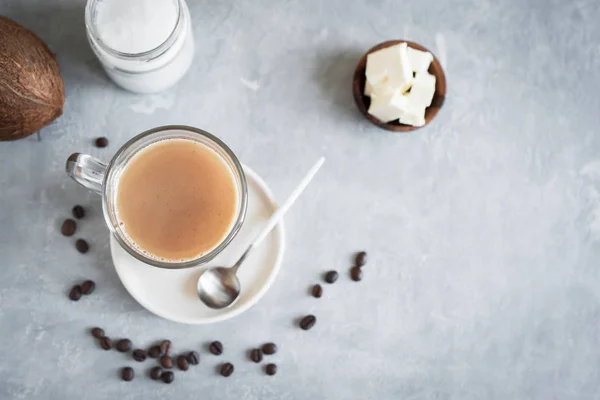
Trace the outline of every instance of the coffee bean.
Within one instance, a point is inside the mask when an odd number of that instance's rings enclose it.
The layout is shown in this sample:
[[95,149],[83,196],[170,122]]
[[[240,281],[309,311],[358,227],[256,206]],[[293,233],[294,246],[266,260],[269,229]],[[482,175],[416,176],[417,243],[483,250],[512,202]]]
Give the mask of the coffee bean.
[[227,377],[231,376],[234,371],[234,365],[228,362],[221,365],[220,372],[222,376]]
[[142,362],[146,360],[147,354],[145,350],[141,349],[137,349],[133,351],[132,356],[135,361]]
[[187,371],[189,367],[189,364],[185,356],[183,355],[179,355],[177,358],[177,365],[179,369],[183,371]]
[[158,358],[161,354],[160,347],[158,346],[152,346],[148,351],[148,356],[152,358]]
[[333,271],[328,271],[325,275],[325,281],[330,284],[332,284],[336,281],[337,281],[339,275],[337,271],[331,270]]
[[186,358],[190,365],[198,365],[200,361],[200,357],[198,353],[196,351],[192,351],[187,354]]
[[66,219],[63,223],[61,227],[61,233],[65,236],[69,237],[73,235],[75,233],[76,229],[76,223],[74,220],[70,219]]
[[313,297],[318,298],[319,298],[322,296],[323,292],[321,285],[317,284],[315,284],[312,289],[312,293]]
[[163,355],[160,359],[159,361],[162,367],[166,369],[171,369],[173,366],[173,362],[171,357],[167,355]]
[[120,352],[126,352],[130,350],[132,346],[132,344],[131,340],[124,338],[125,339],[120,339],[116,344],[116,349]]
[[150,370],[150,375],[151,379],[156,380],[160,379],[163,373],[162,367],[156,366]]
[[89,246],[87,242],[83,239],[78,239],[75,244],[76,250],[83,254],[87,253],[89,249]]
[[95,282],[91,280],[87,280],[82,283],[81,288],[82,294],[87,295],[91,294],[95,289]]
[[123,367],[121,375],[123,380],[125,381],[129,381],[133,380],[134,376],[134,370],[130,367]]
[[103,337],[104,335],[104,330],[98,327],[96,327],[91,330],[92,336],[99,339]]
[[148,351],[148,356],[152,358],[157,358],[161,356],[160,349],[158,345],[154,346],[152,346]]
[[352,267],[350,272],[351,278],[354,281],[358,281],[362,280],[362,270],[360,267],[356,266]]
[[364,266],[367,262],[367,253],[364,251],[358,252],[355,258],[355,265],[359,267],[360,267]]
[[277,365],[273,363],[269,363],[271,364],[267,364],[265,368],[265,371],[267,375],[272,376],[276,374],[277,372]]
[[300,322],[300,327],[304,330],[308,330],[312,328],[315,325],[316,321],[316,317],[313,315],[306,315]]
[[219,341],[213,341],[209,346],[209,350],[212,354],[217,355],[221,355],[223,352],[223,346],[221,342]]
[[269,355],[275,354],[277,351],[277,347],[275,343],[267,343],[262,346],[262,350],[264,354]]
[[73,207],[72,212],[73,216],[77,219],[81,219],[85,216],[85,212],[83,207],[79,205],[77,205]]
[[101,338],[100,339],[100,346],[105,350],[110,350],[112,347],[112,343],[111,339],[105,336]]
[[256,348],[251,351],[250,356],[251,360],[256,363],[260,363],[261,362],[263,358],[263,354],[261,349],[257,348]]
[[172,344],[170,340],[162,340],[159,346],[160,350],[160,353],[164,355],[168,355],[170,353],[172,346]]
[[164,371],[161,377],[164,383],[169,384],[173,382],[174,378],[174,373],[171,371]]
[[81,298],[82,294],[81,287],[78,285],[74,285],[76,286],[73,286],[69,294],[69,298],[73,301],[77,301]]
[[108,143],[108,139],[105,137],[100,137],[96,139],[95,142],[96,147],[100,148],[104,148],[107,147]]

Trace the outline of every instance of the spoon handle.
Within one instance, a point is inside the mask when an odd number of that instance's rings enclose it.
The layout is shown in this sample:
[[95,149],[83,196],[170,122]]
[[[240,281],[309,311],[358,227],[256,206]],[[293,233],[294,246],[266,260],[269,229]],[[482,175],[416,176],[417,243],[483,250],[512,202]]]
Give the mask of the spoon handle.
[[253,242],[252,246],[255,247],[260,243],[280,220],[293,204],[295,201],[304,190],[313,178],[316,173],[324,163],[325,158],[321,157],[313,167],[311,168],[307,174],[285,201],[275,212],[270,218],[260,233]]
[[325,158],[321,157],[313,167],[309,171],[303,179],[293,191],[286,200],[274,213],[252,243],[242,255],[232,268],[235,272],[243,262],[249,255],[255,247],[257,247],[284,215],[307,186],[310,182],[316,173],[324,163]]

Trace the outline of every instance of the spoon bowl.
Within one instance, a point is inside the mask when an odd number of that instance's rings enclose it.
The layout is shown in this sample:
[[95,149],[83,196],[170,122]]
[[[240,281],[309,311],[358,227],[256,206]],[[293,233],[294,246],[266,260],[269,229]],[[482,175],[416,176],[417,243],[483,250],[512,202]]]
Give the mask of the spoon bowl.
[[219,309],[231,306],[239,297],[241,286],[235,270],[231,268],[221,267],[214,267],[203,272],[200,276],[197,283],[197,290],[199,298],[210,308]]

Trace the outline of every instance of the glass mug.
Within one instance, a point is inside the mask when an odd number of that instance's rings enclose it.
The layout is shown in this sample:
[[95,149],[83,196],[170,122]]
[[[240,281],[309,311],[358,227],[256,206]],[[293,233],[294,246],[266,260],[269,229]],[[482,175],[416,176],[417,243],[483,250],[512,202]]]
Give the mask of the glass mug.
[[[233,239],[239,231],[245,219],[248,199],[247,184],[243,168],[234,153],[218,138],[203,130],[187,126],[172,125],[154,128],[137,135],[122,146],[108,164],[88,155],[77,153],[72,154],[66,161],[66,172],[69,176],[80,184],[102,195],[103,214],[107,225],[118,243],[131,255],[140,261],[156,267],[171,269],[178,269],[191,267],[203,264],[210,261],[222,251]],[[120,176],[133,156],[148,146],[157,142],[171,139],[183,139],[192,140],[204,145],[218,154],[230,169],[239,195],[239,205],[234,222],[229,232],[217,246],[207,253],[191,260],[181,261],[161,261],[149,257],[132,245],[120,225],[117,216],[116,207],[117,189]]]

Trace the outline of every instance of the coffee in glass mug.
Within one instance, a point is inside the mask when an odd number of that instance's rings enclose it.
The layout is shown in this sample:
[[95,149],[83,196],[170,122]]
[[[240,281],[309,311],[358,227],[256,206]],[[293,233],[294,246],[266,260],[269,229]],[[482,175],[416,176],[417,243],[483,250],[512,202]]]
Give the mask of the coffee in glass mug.
[[102,194],[104,214],[107,224],[120,244],[133,256],[151,265],[167,268],[179,268],[202,264],[213,258],[231,241],[242,225],[245,216],[247,201],[247,190],[245,177],[241,165],[231,150],[220,140],[204,131],[184,126],[167,126],[153,129],[136,136],[119,150],[108,165],[87,155],[75,153],[67,160],[67,173],[79,183]]

